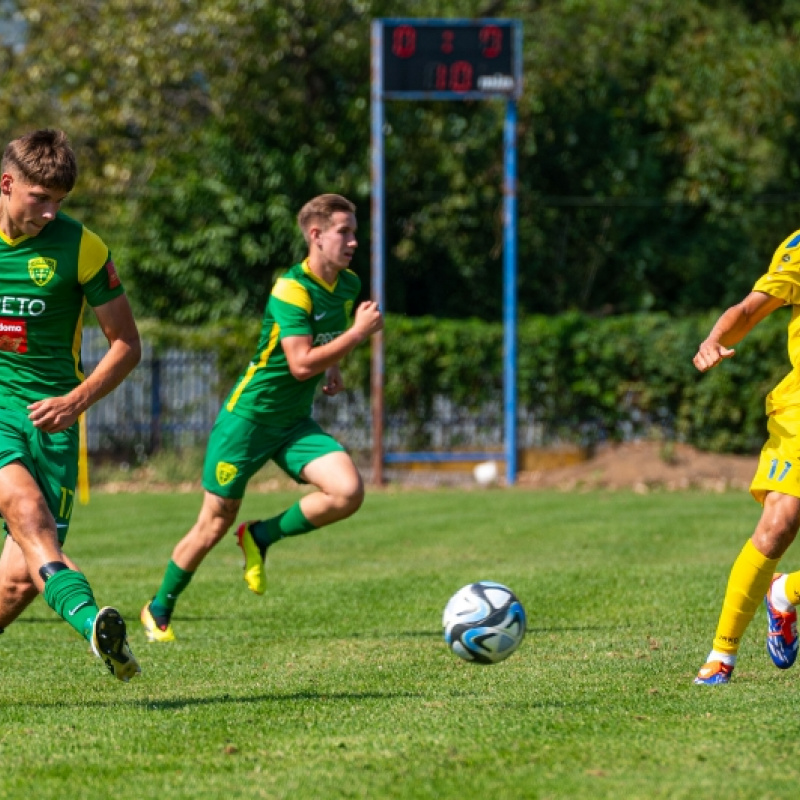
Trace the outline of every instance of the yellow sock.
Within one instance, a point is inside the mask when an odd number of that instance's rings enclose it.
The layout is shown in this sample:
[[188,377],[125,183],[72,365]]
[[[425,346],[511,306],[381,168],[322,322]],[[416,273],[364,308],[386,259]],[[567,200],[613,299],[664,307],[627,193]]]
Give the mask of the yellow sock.
[[768,559],[748,540],[732,567],[713,645],[713,650],[732,655],[737,653],[741,638],[768,590],[779,559]]
[[787,598],[792,605],[796,606],[800,605],[800,572],[796,572],[786,575],[785,592]]

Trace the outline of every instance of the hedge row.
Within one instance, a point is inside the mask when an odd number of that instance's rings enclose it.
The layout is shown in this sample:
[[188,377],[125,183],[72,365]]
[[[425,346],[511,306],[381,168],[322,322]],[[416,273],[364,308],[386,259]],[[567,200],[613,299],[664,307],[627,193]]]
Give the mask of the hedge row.
[[[723,452],[757,453],[765,436],[764,396],[790,369],[786,348],[787,312],[779,311],[760,324],[736,349],[735,357],[703,376],[690,363],[698,345],[712,325],[717,315],[678,319],[656,313],[597,318],[574,313],[521,320],[518,331],[518,403],[534,415],[552,439],[586,443],[653,433],[688,442],[702,449]],[[385,330],[385,405],[388,414],[402,409],[421,428],[437,395],[450,396],[460,407],[475,409],[501,396],[503,372],[503,324],[469,320],[445,320],[431,317],[415,318],[388,315]],[[257,321],[239,320],[212,328],[176,328],[154,323],[142,324],[142,333],[155,349],[178,346],[187,349],[216,350],[227,386],[231,384],[253,353],[259,327]],[[343,369],[348,386],[369,393],[370,348],[364,345],[344,360]]]

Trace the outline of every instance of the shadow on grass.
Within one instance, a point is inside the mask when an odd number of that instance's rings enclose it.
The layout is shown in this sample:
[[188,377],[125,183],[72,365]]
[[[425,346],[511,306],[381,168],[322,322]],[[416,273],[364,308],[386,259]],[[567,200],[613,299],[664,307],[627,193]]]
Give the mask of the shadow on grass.
[[[90,709],[119,709],[124,706],[131,710],[170,714],[177,712],[224,706],[238,707],[266,704],[285,706],[287,710],[296,704],[318,703],[332,706],[373,701],[386,703],[396,701],[417,701],[423,704],[433,698],[425,694],[402,692],[385,693],[375,692],[317,692],[307,691],[282,695],[270,694],[236,697],[226,695],[204,698],[177,698],[170,700],[93,701],[74,703],[43,703],[27,702],[19,704],[27,709],[35,708],[44,710],[77,708]],[[496,707],[509,709],[526,710],[530,712],[547,710],[556,711],[582,710],[585,706],[581,701],[570,699],[535,699],[505,700]],[[482,697],[480,693],[472,692],[453,691],[448,693],[449,702],[473,701]],[[7,708],[17,704],[3,704]]]
[[[198,698],[179,698],[157,701],[140,699],[78,702],[74,703],[57,702],[39,703],[27,701],[19,704],[3,703],[4,707],[9,708],[18,705],[28,708],[48,709],[53,708],[63,709],[70,708],[118,709],[122,706],[144,711],[173,713],[182,710],[226,705],[232,706],[255,705],[265,703],[288,704],[316,702],[334,704],[373,701],[419,700],[423,701],[432,699],[424,693],[398,692],[324,692],[302,691],[285,694],[265,694],[237,697],[224,694],[216,697]],[[551,698],[539,700],[526,699],[517,701],[504,700],[501,706],[536,710],[548,709],[565,710],[584,707],[579,700],[560,700]],[[447,695],[452,700],[480,698],[480,693],[465,691],[452,691]]]
[[117,708],[124,706],[152,711],[173,711],[187,708],[220,705],[237,705],[267,703],[288,703],[318,701],[347,702],[377,700],[388,701],[402,699],[423,699],[427,696],[419,693],[403,692],[324,692],[302,691],[286,694],[264,694],[235,697],[226,693],[215,697],[155,700],[132,699],[125,701],[115,700],[67,702],[46,702],[38,703],[27,700],[23,703],[3,703],[3,707],[10,708],[16,705],[43,709],[52,708]]
[[[22,617],[14,621],[12,625],[23,625],[40,624],[51,625],[58,628],[64,621],[54,613],[52,616],[44,617]],[[217,615],[189,616],[183,614],[174,616],[173,620],[184,622],[196,623],[217,622],[224,622],[233,618],[229,615],[221,616]],[[128,629],[135,628],[134,621],[137,625],[139,624],[138,612],[135,616],[131,614],[127,614],[127,621]]]
[[[393,633],[378,632],[374,633],[352,632],[344,637],[340,636],[310,635],[307,638],[325,638],[338,639],[345,638],[378,639],[386,640],[391,639],[414,638],[440,638],[444,635],[442,630],[427,630],[423,631],[408,631]],[[560,625],[551,627],[539,626],[527,626],[527,635],[550,634],[568,632],[589,632],[607,630],[617,631],[632,628],[632,625],[616,624],[610,625],[576,625],[566,626]]]

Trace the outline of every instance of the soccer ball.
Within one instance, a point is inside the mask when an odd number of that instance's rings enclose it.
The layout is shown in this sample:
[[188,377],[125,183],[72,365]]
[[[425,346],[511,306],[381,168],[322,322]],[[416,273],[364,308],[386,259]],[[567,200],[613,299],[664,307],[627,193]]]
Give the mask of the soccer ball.
[[454,653],[466,661],[481,664],[493,664],[503,661],[518,648],[524,637],[526,629],[526,613],[520,601],[508,587],[492,581],[480,581],[463,587],[451,597],[443,613],[444,639]]

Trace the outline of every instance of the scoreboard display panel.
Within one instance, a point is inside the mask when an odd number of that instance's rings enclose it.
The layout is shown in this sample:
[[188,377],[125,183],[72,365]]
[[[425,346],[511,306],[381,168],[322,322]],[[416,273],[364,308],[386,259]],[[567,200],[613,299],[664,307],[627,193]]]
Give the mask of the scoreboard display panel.
[[386,96],[412,96],[446,99],[493,97],[517,98],[521,88],[516,30],[513,21],[495,20],[465,22],[442,20],[390,20],[383,23],[383,91]]

